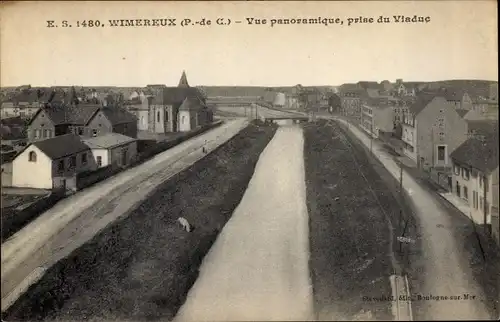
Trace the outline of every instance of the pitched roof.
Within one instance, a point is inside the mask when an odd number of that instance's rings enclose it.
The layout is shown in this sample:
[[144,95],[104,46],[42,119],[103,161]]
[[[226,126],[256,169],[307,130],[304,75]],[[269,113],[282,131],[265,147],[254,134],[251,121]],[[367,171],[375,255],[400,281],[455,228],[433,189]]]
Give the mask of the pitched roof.
[[422,95],[418,95],[416,99],[409,105],[409,109],[414,115],[418,115],[421,111],[425,109],[430,102],[434,100],[437,96],[429,94],[420,94]]
[[498,132],[486,136],[485,140],[480,140],[476,138],[470,138],[467,140],[451,153],[451,158],[456,161],[462,164],[468,165],[485,173],[489,173],[498,167],[499,162],[498,157]]
[[66,135],[57,136],[49,139],[38,141],[31,143],[52,159],[58,159],[67,156],[73,155],[80,152],[85,151],[91,149],[86,145],[85,145],[79,136],[74,134],[64,134]]
[[91,148],[95,149],[96,148],[107,148],[105,149],[111,148],[122,145],[128,143],[136,141],[136,139],[117,133],[111,132],[113,133],[108,133],[104,135],[91,138],[84,139],[83,142]]
[[201,109],[201,103],[202,103],[199,99],[191,97],[186,97],[182,103],[179,108],[179,110],[197,110]]
[[187,97],[193,98],[197,98],[203,101],[203,97],[197,88],[193,87],[168,87],[163,89],[163,90],[153,97],[152,104],[157,105],[172,105],[178,108]]
[[107,106],[105,107],[101,107],[100,109],[110,122],[111,124],[115,125],[119,124],[136,122],[137,120],[136,116],[133,114],[124,109],[117,106]]
[[65,124],[84,125],[88,122],[93,115],[99,110],[100,106],[93,104],[80,104],[76,106],[72,106],[62,103],[51,103],[51,104],[40,109],[32,118],[29,123],[31,123],[43,110],[46,114],[55,125]]
[[462,119],[469,111],[470,110],[465,109],[456,109],[456,111]]
[[466,123],[467,121],[468,130],[483,135],[489,135],[498,132],[498,121],[496,120],[467,120]]

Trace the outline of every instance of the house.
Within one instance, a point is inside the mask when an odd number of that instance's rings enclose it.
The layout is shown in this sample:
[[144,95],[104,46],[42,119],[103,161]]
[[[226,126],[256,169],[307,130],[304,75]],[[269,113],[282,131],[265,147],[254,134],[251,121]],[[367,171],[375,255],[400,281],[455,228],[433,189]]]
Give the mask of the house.
[[354,84],[351,85],[347,84],[342,85],[339,93],[341,100],[341,114],[347,116],[351,117],[359,121],[361,117],[361,109],[362,101],[366,96],[366,91],[360,88]]
[[[464,204],[467,205],[471,216],[477,218],[484,218],[485,214],[487,223],[493,222],[491,216],[493,207],[498,209],[498,177],[499,173],[498,146],[498,130],[483,138],[470,138],[453,151],[450,156],[453,161],[452,188],[455,195],[462,199]],[[498,239],[498,227],[497,227],[496,235]],[[498,217],[496,221],[498,224]]]
[[460,109],[471,110],[473,107],[473,103],[472,99],[468,93],[464,90],[460,88],[447,88],[442,91],[441,95],[443,95],[449,103],[453,105],[456,109]]
[[364,130],[371,135],[378,138],[381,132],[392,132],[394,127],[393,120],[393,111],[390,107],[387,99],[384,98],[376,99],[371,98],[364,102],[362,106],[362,110],[360,126]]
[[[184,102],[189,98],[184,107],[189,109],[190,119],[194,112],[200,115],[197,119],[196,126],[201,126],[206,124],[214,118],[211,115],[212,111],[207,107],[205,98],[199,90],[195,87],[190,87],[187,81],[187,77],[184,71],[177,87],[161,87],[152,98],[149,108],[148,115],[148,119],[149,123],[148,130],[153,133],[159,134],[179,131],[179,109]],[[190,129],[196,123],[189,121],[189,124],[185,123],[183,128],[189,127]],[[186,121],[186,109],[183,115]],[[208,116],[204,117],[205,113]]]
[[108,133],[118,133],[133,138],[137,138],[137,117],[123,108],[116,106],[106,106],[104,107],[100,107],[87,121],[84,126],[84,136],[89,137],[89,136],[94,137]]
[[11,97],[3,101],[1,105],[1,118],[17,117],[26,118],[28,119],[37,112],[38,109],[42,107],[41,99],[44,93],[44,92],[40,90],[36,90],[29,88],[23,90]]
[[28,145],[16,156],[12,162],[12,186],[45,189],[53,189],[58,188],[71,189],[76,188],[76,176],[78,173],[95,170],[97,167],[89,147],[85,145],[78,135],[72,134],[66,134],[51,138],[34,142]]
[[135,159],[137,155],[137,139],[133,138],[117,133],[108,133],[101,136],[83,139],[83,142],[91,149],[94,160],[98,168],[113,165],[121,167],[129,166]]
[[467,139],[467,123],[447,101],[444,97],[428,95],[419,95],[414,103],[409,108],[404,117],[402,125],[402,140],[404,144],[403,152],[416,163],[419,168],[428,169],[434,168],[441,169],[448,169],[451,164],[449,158],[449,154]]
[[124,108],[130,112],[130,113],[134,114],[137,119],[137,125],[138,131],[147,131],[149,128],[149,114],[150,104],[152,100],[150,96],[138,96],[130,100],[124,102]]
[[120,133],[132,137],[137,137],[137,120],[134,115],[122,108],[108,106],[104,107],[99,105],[89,104],[68,105],[64,103],[50,103],[35,114],[28,124],[27,134],[29,142],[32,142],[70,133],[72,133],[86,137],[92,137],[111,132]]

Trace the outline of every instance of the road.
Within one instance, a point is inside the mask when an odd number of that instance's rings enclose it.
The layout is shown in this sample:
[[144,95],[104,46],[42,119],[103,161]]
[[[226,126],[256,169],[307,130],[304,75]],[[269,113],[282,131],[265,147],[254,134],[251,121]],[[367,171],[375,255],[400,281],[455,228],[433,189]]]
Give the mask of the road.
[[[486,298],[478,284],[474,279],[470,264],[462,257],[461,250],[457,246],[452,232],[446,228],[452,226],[450,219],[445,210],[437,203],[429,192],[418,184],[409,174],[403,171],[403,187],[408,193],[416,206],[416,214],[422,227],[422,240],[423,250],[420,258],[424,263],[424,275],[420,280],[424,281],[420,288],[420,295],[429,296],[461,296],[459,300],[438,300],[431,298],[419,301],[419,306],[422,310],[422,318],[436,320],[485,320],[490,319],[485,303]],[[398,179],[400,170],[393,159],[378,143],[373,141],[373,153],[394,177]],[[370,142],[368,137],[354,126],[349,126],[350,131],[364,144],[369,148]],[[464,294],[468,294],[475,298],[464,299]],[[419,294],[410,294],[417,300]],[[341,123],[346,124],[344,120],[336,119]]]
[[313,315],[312,290],[309,275],[308,215],[305,200],[305,188],[303,150],[303,133],[300,127],[293,126],[279,128],[274,137],[262,153],[252,178],[242,200],[203,262],[198,279],[190,291],[186,302],[177,315],[175,321],[294,320],[311,320]]
[[97,234],[101,230],[116,219],[127,214],[137,203],[144,199],[160,184],[170,177],[185,169],[204,156],[201,149],[203,145],[210,151],[229,140],[248,124],[244,118],[227,122],[216,128],[189,140],[152,158],[139,166],[129,169],[106,180],[65,199],[40,216],[2,244],[1,260],[2,300],[2,311],[12,304],[29,286],[37,281],[50,266],[67,255]]

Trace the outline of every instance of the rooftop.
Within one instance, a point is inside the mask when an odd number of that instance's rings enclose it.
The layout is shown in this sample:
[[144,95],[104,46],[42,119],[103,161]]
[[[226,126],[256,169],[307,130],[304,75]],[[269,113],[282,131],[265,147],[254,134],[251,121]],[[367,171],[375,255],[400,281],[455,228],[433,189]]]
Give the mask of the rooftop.
[[117,133],[107,133],[107,134],[91,138],[85,139],[82,141],[92,149],[101,148],[106,148],[104,149],[112,148],[118,146],[136,141],[136,139]]
[[73,155],[77,153],[89,150],[88,146],[84,144],[80,137],[74,134],[64,134],[66,135],[57,136],[53,138],[48,139],[34,142],[31,144],[38,148],[50,158],[54,160],[67,156]]

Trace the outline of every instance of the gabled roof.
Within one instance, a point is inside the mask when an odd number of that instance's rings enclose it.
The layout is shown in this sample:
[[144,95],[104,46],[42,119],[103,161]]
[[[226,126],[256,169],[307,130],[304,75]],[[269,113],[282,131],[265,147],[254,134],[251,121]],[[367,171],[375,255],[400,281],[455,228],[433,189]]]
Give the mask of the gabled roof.
[[182,103],[179,108],[179,110],[198,110],[202,109],[202,103],[199,99],[192,97],[186,97],[186,98]]
[[496,120],[467,120],[466,123],[467,121],[468,130],[482,135],[490,135],[498,132],[498,121]]
[[35,115],[33,116],[28,125],[30,125],[35,118],[43,111],[48,117],[55,125],[66,124],[81,125],[85,125],[95,113],[99,110],[100,106],[92,104],[80,104],[76,106],[72,106],[62,103],[51,103],[43,108],[39,109]]
[[456,111],[462,119],[469,111],[470,110],[465,109],[456,109]]
[[83,142],[91,148],[94,149],[103,148],[107,149],[111,148],[136,141],[136,139],[117,133],[111,132],[113,133],[108,133],[104,135],[91,138],[83,139]]
[[132,123],[137,121],[137,119],[135,115],[131,113],[124,109],[117,106],[108,106],[106,107],[101,107],[100,109],[102,112],[110,122],[113,125],[121,124],[126,123]]
[[485,140],[481,140],[476,138],[470,138],[467,140],[451,153],[450,157],[457,162],[479,170],[485,173],[490,173],[497,168],[499,163],[498,158],[498,130],[497,132],[486,136]]
[[57,136],[53,138],[48,139],[34,142],[28,146],[34,145],[50,158],[54,160],[64,157],[76,154],[91,149],[86,145],[85,145],[79,136],[74,134],[64,134],[66,135]]
[[422,94],[417,96],[414,102],[410,103],[409,108],[409,109],[415,116],[419,114],[420,112],[426,108],[428,104],[434,100],[437,96],[429,94]]
[[182,104],[186,97],[201,99],[199,100],[204,101],[201,94],[197,88],[191,87],[185,88],[187,87],[166,87],[159,93],[153,97],[152,104],[155,105],[172,105],[178,107]]

